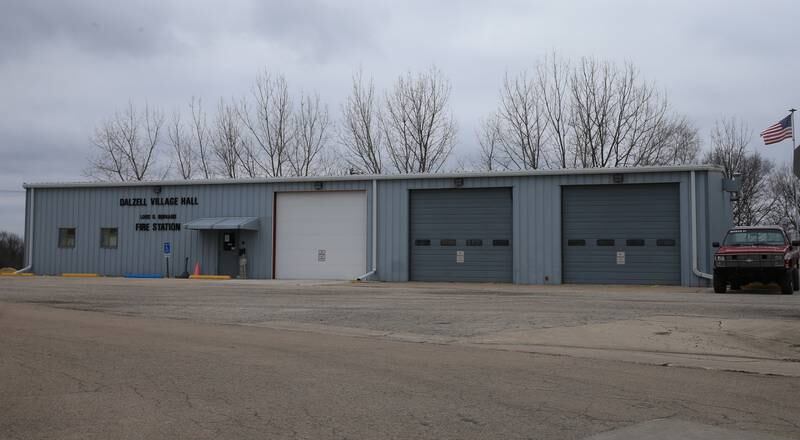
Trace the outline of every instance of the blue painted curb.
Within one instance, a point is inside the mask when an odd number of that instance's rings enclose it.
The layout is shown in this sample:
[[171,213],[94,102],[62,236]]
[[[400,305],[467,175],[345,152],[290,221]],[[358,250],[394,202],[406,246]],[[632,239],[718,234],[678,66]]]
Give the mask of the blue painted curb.
[[125,279],[126,278],[148,279],[164,278],[162,274],[134,274],[130,273],[132,274],[124,274]]

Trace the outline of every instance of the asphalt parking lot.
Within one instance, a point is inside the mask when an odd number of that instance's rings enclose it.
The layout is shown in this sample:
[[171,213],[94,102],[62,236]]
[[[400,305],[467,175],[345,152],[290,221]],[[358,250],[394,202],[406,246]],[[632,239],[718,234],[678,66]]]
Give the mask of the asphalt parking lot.
[[585,438],[591,435],[644,437],[643,428],[662,432],[696,426],[722,438],[800,438],[800,295],[782,296],[762,289],[717,296],[708,289],[602,286],[531,286],[458,284],[149,280],[36,278],[0,278],[0,427],[0,438]]

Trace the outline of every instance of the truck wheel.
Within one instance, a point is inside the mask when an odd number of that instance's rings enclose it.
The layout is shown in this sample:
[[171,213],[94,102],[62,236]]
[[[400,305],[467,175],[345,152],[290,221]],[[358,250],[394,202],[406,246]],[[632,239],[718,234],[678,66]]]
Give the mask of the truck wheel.
[[792,271],[787,271],[782,277],[779,284],[781,289],[781,293],[785,295],[791,295],[793,292],[793,284],[792,286],[793,276]]
[[719,276],[714,276],[713,281],[713,288],[715,293],[721,294],[726,293],[727,289],[727,284],[725,279]]
[[796,291],[800,291],[800,270],[796,266],[792,271],[792,280],[793,290]]

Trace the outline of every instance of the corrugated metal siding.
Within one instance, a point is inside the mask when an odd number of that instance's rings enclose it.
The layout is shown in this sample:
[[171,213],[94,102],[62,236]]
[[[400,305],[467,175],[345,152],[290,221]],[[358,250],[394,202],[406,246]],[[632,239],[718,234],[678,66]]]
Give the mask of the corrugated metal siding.
[[30,228],[30,217],[29,213],[31,208],[31,204],[30,200],[32,195],[30,190],[27,190],[25,196],[26,200],[25,205],[25,213],[24,217],[25,221],[24,228],[24,237],[25,241],[24,254],[24,260],[23,267],[26,267],[30,262],[31,253],[28,239],[31,239]]
[[[135,231],[135,223],[152,221],[138,219],[143,214],[177,214],[176,222],[183,223],[202,217],[251,216],[260,218],[260,230],[241,234],[247,244],[249,275],[254,278],[270,278],[272,274],[272,203],[274,191],[314,191],[314,182],[298,182],[277,184],[260,184],[164,186],[160,194],[155,194],[152,187],[35,189],[35,210],[34,271],[43,274],[58,274],[68,272],[86,272],[117,276],[127,273],[163,273],[165,264],[161,245],[167,241],[172,243],[171,273],[183,272],[184,258],[189,257],[189,271],[193,269],[195,262],[200,262],[203,273],[217,273],[217,231],[194,231],[183,229],[179,232],[165,231]],[[149,199],[153,197],[184,197],[198,197],[198,206],[149,206]],[[72,249],[58,249],[57,240],[59,227],[77,227],[76,247]],[[100,227],[118,227],[119,244],[117,249],[100,249]],[[345,181],[341,182],[326,182],[323,190],[368,190],[367,181]],[[119,198],[147,198],[147,207],[120,207]],[[366,251],[369,262],[371,241],[370,235]]]
[[709,176],[704,176],[706,184],[707,202],[705,206],[705,226],[709,233],[706,242],[701,242],[701,249],[706,249],[706,252],[700,254],[701,270],[707,273],[711,273],[713,269],[712,265],[714,249],[710,246],[712,242],[721,242],[730,226],[732,226],[732,203],[730,199],[731,194],[723,191],[723,180],[713,178],[713,174]]
[[[561,187],[567,185],[613,185],[613,175],[609,174],[579,174],[489,178],[464,178],[464,188],[499,187],[512,187],[513,207],[513,224],[514,282],[522,284],[562,283],[561,258]],[[410,189],[454,188],[453,178],[416,180],[378,181],[378,278],[387,281],[407,281],[409,274],[408,242],[409,236],[408,198]],[[680,189],[680,239],[681,284],[688,286],[707,286],[709,282],[694,275],[691,266],[691,224],[689,197],[690,171],[667,171],[651,173],[628,173],[624,175],[624,184],[677,183]],[[721,182],[722,176],[718,171],[697,171],[696,192],[716,194],[713,198],[697,199],[698,221],[704,231],[715,224],[716,234],[730,226],[730,204],[725,200],[729,195],[721,191],[721,185],[714,188],[709,187],[708,182]],[[698,264],[702,270],[709,270],[713,256],[708,235],[698,234]],[[704,211],[702,203],[708,203],[709,209]]]
[[[178,273],[182,271],[183,257],[190,257],[190,271],[195,261],[200,261],[205,272],[216,271],[216,237],[214,233],[183,230],[179,233],[133,231],[138,216],[151,208],[119,207],[119,197],[154,197],[152,186],[111,188],[36,188],[34,223],[34,272],[52,274],[67,272],[97,272],[108,275],[119,275],[126,272],[163,272],[162,241],[173,242],[173,261]],[[482,177],[464,178],[464,188],[511,187],[513,200],[513,282],[526,284],[561,283],[561,185],[604,185],[613,183],[610,174],[584,174]],[[271,278],[272,204],[274,191],[313,191],[314,181],[303,182],[274,182],[176,186],[164,186],[161,197],[186,195],[198,197],[200,205],[156,209],[156,213],[175,212],[180,223],[202,217],[235,216],[255,216],[261,219],[261,229],[252,236],[253,243],[248,243],[251,277]],[[408,198],[410,189],[454,188],[453,178],[378,180],[378,279],[389,281],[407,281],[409,274],[408,244],[409,240]],[[701,170],[697,173],[698,238],[699,268],[710,271],[712,252],[710,245],[730,224],[730,195],[721,191],[721,172]],[[625,183],[678,183],[680,187],[681,283],[688,286],[705,286],[709,282],[693,275],[691,265],[691,240],[689,197],[689,170],[624,174]],[[367,190],[371,226],[371,181],[367,180],[325,181],[324,190]],[[120,247],[116,250],[99,250],[99,229],[101,224],[119,227]],[[78,248],[71,250],[57,249],[57,233],[60,226],[78,225]],[[371,264],[371,231],[367,232],[367,263]]]
[[[511,282],[513,278],[512,231],[512,192],[510,188],[481,188],[477,189],[416,190],[410,191],[410,252],[411,256],[410,279],[422,281],[456,281]],[[454,240],[454,245],[442,245],[442,240]],[[480,244],[469,245],[467,240],[480,240]],[[494,240],[504,240],[506,244],[495,244]],[[457,253],[461,252],[462,260],[458,260]],[[421,244],[416,240],[424,240]]]

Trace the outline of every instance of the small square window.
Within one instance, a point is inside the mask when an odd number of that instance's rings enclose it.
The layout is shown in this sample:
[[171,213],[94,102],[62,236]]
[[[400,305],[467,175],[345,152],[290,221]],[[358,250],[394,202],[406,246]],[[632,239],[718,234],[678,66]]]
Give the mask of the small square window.
[[613,239],[599,239],[595,242],[597,246],[614,246],[615,244],[615,240]]
[[467,240],[466,241],[466,246],[481,246],[484,244],[483,243],[482,239],[469,239]]
[[418,239],[414,241],[415,246],[430,246],[431,244],[431,240],[427,239]]
[[58,243],[58,248],[74,248],[76,243],[76,228],[59,228]]
[[676,245],[676,241],[673,239],[658,239],[656,242],[657,247],[658,246],[673,247]]
[[440,242],[440,246],[456,246],[456,240],[454,239],[441,239]]
[[116,249],[118,246],[118,228],[101,228],[101,234],[100,247],[108,249]]
[[567,244],[569,246],[585,246],[586,244],[586,240],[582,239],[568,239]]
[[644,246],[645,244],[645,240],[643,239],[627,239],[626,242],[626,246],[632,247],[635,246]]
[[507,239],[496,239],[492,241],[493,246],[502,247],[506,247],[510,245],[510,241]]

